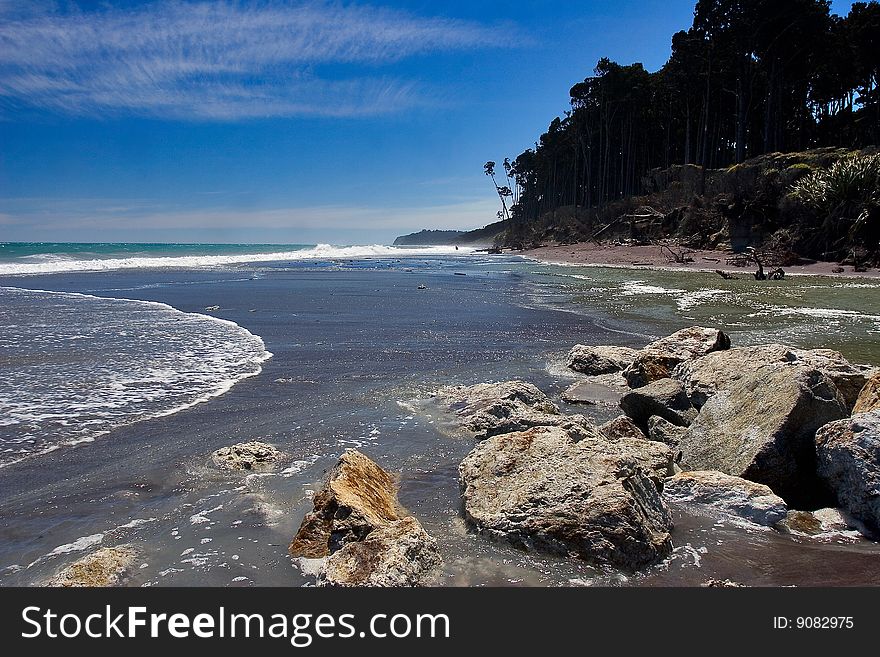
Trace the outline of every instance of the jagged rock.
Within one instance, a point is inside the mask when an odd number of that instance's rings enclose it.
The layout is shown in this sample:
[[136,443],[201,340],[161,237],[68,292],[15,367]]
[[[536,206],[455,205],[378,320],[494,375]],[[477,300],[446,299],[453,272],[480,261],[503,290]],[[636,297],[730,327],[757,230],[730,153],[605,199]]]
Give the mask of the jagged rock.
[[611,442],[594,429],[575,437],[559,427],[536,427],[525,431],[495,436],[480,443],[462,462],[459,469],[466,519],[483,534],[525,548],[579,556],[595,564],[611,564],[633,570],[657,561],[670,553],[672,520],[654,481],[641,464],[656,458],[646,450],[657,443],[624,438]]
[[642,440],[647,440],[646,436],[638,426],[629,417],[622,415],[607,422],[599,426],[598,429],[601,434],[610,440],[616,440],[622,438],[626,438]]
[[215,465],[223,469],[236,470],[254,470],[269,469],[275,465],[282,455],[275,447],[266,443],[255,441],[251,441],[219,449],[212,453],[212,459]]
[[395,482],[392,476],[360,452],[352,450],[344,453],[330,472],[326,485],[314,498],[314,510],[306,515],[289,548],[290,556],[324,560],[318,576],[318,584],[338,586],[416,586],[422,584],[440,560],[436,543],[425,531],[417,520],[403,510],[397,499]]
[[771,526],[787,517],[787,507],[783,499],[778,496],[767,486],[716,471],[691,471],[680,473],[666,480],[663,493],[666,500],[671,501],[709,505],[712,509],[728,515],[739,517],[760,525]]
[[683,329],[671,335],[651,343],[643,349],[623,372],[629,386],[635,388],[644,386],[654,381],[669,377],[672,370],[680,363],[703,356],[711,352],[730,349],[730,339],[723,331],[695,326]]
[[117,586],[123,583],[128,575],[138,553],[134,548],[126,545],[103,548],[87,555],[69,565],[47,582],[45,586],[56,587],[106,587]]
[[615,346],[588,346],[579,344],[571,349],[567,358],[567,367],[575,371],[589,375],[597,375],[608,374],[622,371],[632,363],[638,353],[637,349]]
[[650,440],[664,443],[672,448],[676,453],[678,458],[681,454],[679,448],[682,437],[686,431],[686,427],[675,425],[661,417],[657,416],[651,416],[648,421],[648,436]]
[[819,475],[835,494],[840,506],[848,515],[864,524],[870,533],[880,534],[880,409],[830,423],[819,429],[816,435],[816,444]]
[[743,377],[728,390],[719,392],[709,399],[681,439],[680,445],[683,455],[681,465],[684,470],[716,470],[768,485],[791,505],[804,507],[820,505],[825,501],[824,488],[815,473],[815,448],[813,442],[816,428],[847,415],[846,405],[834,384],[822,372],[771,364]]
[[631,391],[622,397],[620,401],[620,407],[636,424],[646,434],[649,430],[648,423],[650,416],[659,416],[678,426],[688,426],[696,416],[697,412],[693,407],[688,396],[679,382],[667,378],[655,381],[647,385]]
[[865,384],[861,390],[858,396],[853,409],[853,414],[866,413],[880,409],[880,372],[873,375]]
[[752,347],[740,347],[724,351],[713,352],[697,359],[683,362],[675,367],[670,376],[682,383],[695,407],[700,408],[713,395],[720,390],[728,389],[740,379],[769,364],[785,364],[803,369],[816,369],[826,375],[840,391],[848,407],[852,408],[860,391],[873,371],[872,366],[852,364],[836,351],[822,349],[812,350],[794,349],[777,343]]
[[591,423],[581,415],[563,415],[547,396],[532,384],[520,381],[505,382],[464,386],[444,387],[438,391],[436,397],[439,402],[454,412],[462,421],[463,426],[481,438],[514,431],[520,431],[535,426],[589,427]]

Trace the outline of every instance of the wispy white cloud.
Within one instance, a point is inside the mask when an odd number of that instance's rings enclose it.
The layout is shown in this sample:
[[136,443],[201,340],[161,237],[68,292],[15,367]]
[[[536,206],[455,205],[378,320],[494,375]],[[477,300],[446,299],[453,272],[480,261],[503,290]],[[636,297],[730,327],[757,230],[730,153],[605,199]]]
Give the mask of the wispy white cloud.
[[[404,109],[421,102],[417,82],[382,73],[382,68],[403,59],[424,54],[511,45],[515,31],[468,21],[418,16],[395,10],[360,5],[312,2],[294,4],[275,2],[196,2],[162,1],[131,9],[11,11],[4,3],[0,25],[0,102],[8,108],[35,107],[72,115],[100,116],[130,114],[174,118],[227,120],[263,116],[347,116],[376,114]],[[324,64],[338,69],[332,77],[322,77],[318,72]]]

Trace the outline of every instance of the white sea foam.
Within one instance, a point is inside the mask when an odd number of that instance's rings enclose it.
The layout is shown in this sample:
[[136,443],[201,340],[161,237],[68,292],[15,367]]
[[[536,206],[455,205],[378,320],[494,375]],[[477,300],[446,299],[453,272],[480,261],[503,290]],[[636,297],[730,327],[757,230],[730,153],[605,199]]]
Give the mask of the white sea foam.
[[[65,447],[91,442],[117,427],[137,421],[171,415],[225,393],[239,381],[262,372],[262,363],[272,356],[261,339],[234,322],[199,313],[186,313],[157,302],[100,297],[84,294],[0,287],[0,293],[8,295],[7,308],[0,308],[0,352],[22,363],[5,371],[0,384],[0,409],[6,434],[0,444],[0,467]],[[27,307],[31,322],[8,323],[5,316],[18,314]],[[77,351],[69,351],[69,334],[79,335]],[[78,300],[88,300],[95,303],[86,305]]]
[[320,244],[314,247],[305,249],[261,253],[243,254],[168,256],[138,256],[125,258],[75,259],[42,258],[38,261],[4,263],[0,264],[0,275],[27,275],[82,271],[106,271],[124,269],[169,268],[206,268],[245,263],[312,260],[341,260],[359,258],[396,258],[410,256],[461,255],[473,252],[472,248],[460,247],[458,251],[454,246],[398,247],[379,245],[347,246],[335,246],[327,244]]

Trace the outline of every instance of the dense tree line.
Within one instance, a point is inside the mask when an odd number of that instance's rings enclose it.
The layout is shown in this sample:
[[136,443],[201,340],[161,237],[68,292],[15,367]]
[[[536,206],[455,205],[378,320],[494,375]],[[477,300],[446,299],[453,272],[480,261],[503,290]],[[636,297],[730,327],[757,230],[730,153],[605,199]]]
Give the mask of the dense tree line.
[[880,5],[876,0],[854,3],[847,17],[830,14],[830,0],[698,0],[692,27],[673,36],[671,57],[660,70],[651,74],[640,64],[622,65],[604,58],[598,62],[593,75],[571,87],[571,110],[553,120],[535,147],[504,163],[509,186],[496,186],[503,198],[512,196],[510,237],[514,240],[535,220],[564,206],[574,206],[574,217],[586,216],[612,201],[639,193],[642,174],[653,168],[688,163],[706,168],[726,167],[760,154],[833,145],[856,147],[880,143]]

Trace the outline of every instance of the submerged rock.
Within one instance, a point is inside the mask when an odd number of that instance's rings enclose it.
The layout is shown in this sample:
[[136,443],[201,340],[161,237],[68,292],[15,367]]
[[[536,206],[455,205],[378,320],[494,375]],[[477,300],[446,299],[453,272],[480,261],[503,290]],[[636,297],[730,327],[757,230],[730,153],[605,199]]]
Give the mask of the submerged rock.
[[[495,436],[480,443],[462,462],[459,469],[466,519],[483,534],[525,548],[578,556],[595,564],[610,564],[633,570],[658,561],[670,553],[672,520],[655,482],[645,465],[657,460],[651,446],[663,448],[657,443],[627,438],[610,441],[593,429],[582,435],[573,436],[559,427],[536,427],[525,431]],[[669,465],[671,454],[667,448],[664,452]]]
[[654,381],[669,377],[672,370],[680,363],[700,357],[712,352],[730,349],[730,337],[720,330],[694,326],[680,330],[671,335],[651,343],[641,350],[632,363],[623,373],[630,387],[635,388],[644,386]]
[[314,510],[306,515],[289,547],[290,556],[324,560],[318,575],[318,584],[337,586],[420,586],[441,561],[434,539],[429,536],[415,518],[404,511],[397,500],[396,485],[392,476],[360,452],[352,450],[344,453],[331,471],[326,484],[314,497]]
[[865,384],[861,390],[858,396],[853,409],[853,414],[866,413],[876,410],[880,410],[880,372],[873,375]]
[[223,469],[236,470],[255,470],[272,468],[282,456],[281,452],[271,445],[256,440],[219,449],[212,453],[212,459],[215,465]]
[[648,423],[651,416],[658,416],[673,424],[680,426],[688,426],[696,416],[697,412],[692,405],[688,396],[679,382],[667,378],[655,381],[645,386],[631,391],[622,397],[620,401],[620,408],[647,434],[649,430]]
[[103,548],[87,555],[69,565],[44,584],[51,587],[105,587],[118,586],[125,581],[138,554],[136,550],[130,546],[124,545],[113,547]]
[[638,350],[626,347],[612,346],[588,346],[579,344],[571,349],[567,358],[567,367],[577,372],[593,376],[621,372],[632,363],[638,353]]
[[666,480],[663,493],[665,498],[670,501],[701,504],[710,506],[714,510],[741,518],[760,525],[772,526],[786,517],[787,507],[783,499],[778,496],[767,486],[716,471],[691,471],[680,473]]
[[752,347],[740,347],[724,351],[713,352],[697,359],[683,362],[675,367],[670,376],[681,382],[696,407],[701,408],[708,399],[721,390],[728,390],[743,377],[750,376],[767,365],[780,364],[807,370],[815,369],[826,375],[840,391],[848,408],[852,408],[860,392],[874,368],[866,365],[851,364],[838,352],[824,349],[810,350],[795,349],[779,344],[769,344]]
[[581,415],[563,415],[545,394],[532,384],[520,381],[508,381],[470,386],[444,387],[437,392],[437,399],[460,418],[464,427],[481,438],[514,431],[520,431],[535,426],[590,427],[590,422]]
[[870,534],[880,534],[880,410],[829,423],[820,428],[816,435],[816,444],[819,475],[835,494],[839,504],[847,514],[864,524]]
[[682,468],[686,470],[716,470],[768,485],[791,505],[806,507],[822,504],[825,500],[824,488],[816,475],[814,436],[820,426],[847,415],[847,408],[840,394],[828,377],[818,371],[780,365],[764,367],[740,379],[729,390],[717,393],[704,405],[700,413],[681,438]]

